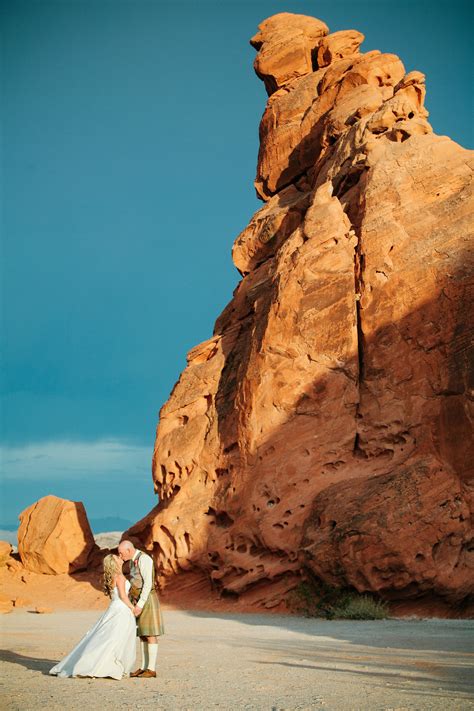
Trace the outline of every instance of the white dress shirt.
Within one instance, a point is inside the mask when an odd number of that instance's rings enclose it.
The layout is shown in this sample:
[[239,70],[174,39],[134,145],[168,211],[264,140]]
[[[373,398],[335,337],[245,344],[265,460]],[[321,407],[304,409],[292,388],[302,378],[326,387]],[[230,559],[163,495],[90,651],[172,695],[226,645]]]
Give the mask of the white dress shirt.
[[[153,569],[153,561],[151,557],[142,551],[138,561],[138,567],[143,580],[143,585],[138,602],[136,603],[139,608],[143,609],[144,606],[152,589]],[[138,555],[139,551],[137,549],[132,559],[133,562]]]

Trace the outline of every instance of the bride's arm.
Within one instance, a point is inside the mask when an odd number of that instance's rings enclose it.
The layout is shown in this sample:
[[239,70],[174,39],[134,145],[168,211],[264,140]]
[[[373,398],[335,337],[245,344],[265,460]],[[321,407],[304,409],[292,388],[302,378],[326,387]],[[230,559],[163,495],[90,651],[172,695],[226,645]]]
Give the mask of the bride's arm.
[[132,612],[134,608],[130,601],[126,592],[126,584],[125,586],[126,580],[123,575],[116,575],[116,584],[120,598]]

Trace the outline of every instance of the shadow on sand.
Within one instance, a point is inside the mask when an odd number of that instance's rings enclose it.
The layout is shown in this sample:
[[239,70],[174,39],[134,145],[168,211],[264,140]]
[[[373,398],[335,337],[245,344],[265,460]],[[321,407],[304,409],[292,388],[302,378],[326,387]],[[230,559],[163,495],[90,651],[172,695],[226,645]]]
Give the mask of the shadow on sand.
[[0,650],[0,661],[16,664],[33,671],[39,671],[44,675],[48,676],[51,668],[58,663],[58,660],[52,660],[24,655],[8,650]]
[[[360,621],[330,621],[297,617],[244,614],[214,614],[187,610],[186,615],[210,620],[218,618],[263,628],[260,633],[255,629],[243,638],[230,635],[226,643],[241,654],[251,653],[254,665],[276,665],[290,669],[321,671],[343,678],[352,674],[365,676],[368,682],[443,697],[450,692],[474,696],[474,682],[470,673],[474,659],[472,643],[474,623],[463,620],[408,620]],[[282,629],[289,631],[289,635],[277,633]],[[205,625],[212,630],[214,625]]]

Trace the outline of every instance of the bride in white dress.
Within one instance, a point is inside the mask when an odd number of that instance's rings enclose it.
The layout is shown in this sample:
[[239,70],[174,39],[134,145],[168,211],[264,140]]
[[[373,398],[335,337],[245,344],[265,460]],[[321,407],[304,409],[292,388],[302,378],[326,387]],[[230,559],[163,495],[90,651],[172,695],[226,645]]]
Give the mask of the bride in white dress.
[[67,656],[50,670],[49,674],[64,677],[108,677],[119,679],[129,674],[135,662],[136,650],[136,622],[133,610],[133,606],[128,598],[130,584],[122,574],[123,561],[117,556],[111,554],[104,557],[104,591],[111,599],[109,606],[96,623]]

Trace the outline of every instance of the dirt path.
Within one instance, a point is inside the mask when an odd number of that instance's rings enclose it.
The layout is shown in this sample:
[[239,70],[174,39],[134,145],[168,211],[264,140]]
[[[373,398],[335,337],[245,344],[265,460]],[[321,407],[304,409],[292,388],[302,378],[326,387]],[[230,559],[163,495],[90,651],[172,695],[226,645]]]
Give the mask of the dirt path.
[[243,615],[174,611],[166,612],[167,635],[161,640],[157,680],[58,679],[47,675],[49,668],[69,651],[100,613],[76,611],[39,615],[19,610],[1,617],[2,646],[1,677],[2,708],[11,711],[35,711],[39,709],[75,711],[150,709],[172,711],[220,709],[280,711],[284,710],[321,709],[336,711],[468,710],[474,708],[474,620],[394,620],[378,622],[332,622],[283,616]]

